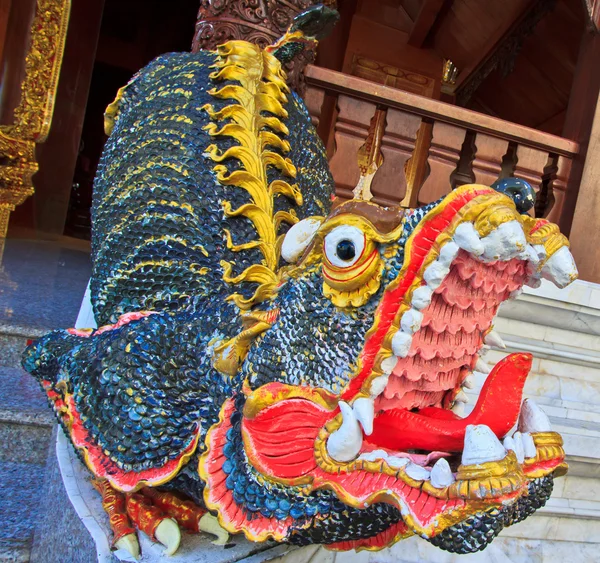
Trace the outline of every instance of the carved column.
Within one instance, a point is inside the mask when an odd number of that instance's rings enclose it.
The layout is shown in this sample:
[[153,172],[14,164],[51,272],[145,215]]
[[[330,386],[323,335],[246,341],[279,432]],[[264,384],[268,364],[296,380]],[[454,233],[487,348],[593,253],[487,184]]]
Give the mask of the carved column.
[[[321,3],[332,7],[336,7],[336,0],[327,0],[319,2],[318,0],[201,0],[192,47],[193,52],[203,49],[211,50],[225,41],[242,39],[265,47],[283,35],[296,15],[313,5]],[[290,84],[297,90],[301,90],[301,74],[305,66],[314,62],[315,52],[306,50],[286,67]]]
[[502,164],[502,160],[508,149],[508,141],[482,133],[477,133],[475,140],[475,148],[474,159],[472,163],[472,170],[475,177],[475,182],[481,184],[490,185],[500,177]]

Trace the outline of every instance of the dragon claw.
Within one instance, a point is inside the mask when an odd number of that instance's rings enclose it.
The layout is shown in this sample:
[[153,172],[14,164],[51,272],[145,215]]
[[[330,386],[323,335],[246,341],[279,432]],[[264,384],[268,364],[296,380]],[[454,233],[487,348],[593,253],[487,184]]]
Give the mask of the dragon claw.
[[157,540],[166,547],[164,554],[167,555],[173,555],[178,549],[181,539],[181,533],[176,521],[170,518],[165,518],[157,525],[154,535]]
[[124,550],[128,552],[134,559],[139,559],[140,555],[140,548],[139,543],[137,537],[135,533],[131,533],[122,537],[116,541],[114,545],[117,550]]
[[198,524],[199,530],[216,536],[216,539],[212,541],[213,545],[226,545],[229,540],[229,534],[219,523],[217,518],[208,512],[199,519]]

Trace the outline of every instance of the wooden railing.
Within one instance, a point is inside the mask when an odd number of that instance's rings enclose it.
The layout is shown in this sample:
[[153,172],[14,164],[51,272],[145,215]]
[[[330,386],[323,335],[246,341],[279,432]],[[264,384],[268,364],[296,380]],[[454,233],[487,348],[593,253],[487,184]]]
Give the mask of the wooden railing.
[[411,207],[436,200],[458,185],[473,182],[489,185],[500,177],[514,176],[526,179],[535,189],[538,195],[535,214],[557,222],[563,208],[572,162],[579,150],[578,144],[572,141],[486,115],[323,68],[308,66],[305,73],[307,89],[305,100],[318,131],[330,149],[330,163],[339,196],[350,197],[361,176],[356,154],[373,136],[373,124],[383,122],[373,118],[376,112],[385,112],[384,124],[377,145],[383,160],[372,180],[371,189],[376,202],[384,204],[400,203]]

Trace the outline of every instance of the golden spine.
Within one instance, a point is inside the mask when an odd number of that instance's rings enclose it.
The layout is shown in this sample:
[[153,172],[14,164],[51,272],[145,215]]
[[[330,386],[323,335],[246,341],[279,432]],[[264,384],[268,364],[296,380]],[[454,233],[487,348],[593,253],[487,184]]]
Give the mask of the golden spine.
[[[236,276],[232,275],[233,264],[226,261],[220,262],[224,270],[223,279],[233,285],[243,282],[258,283],[258,288],[249,299],[236,292],[230,297],[240,309],[245,310],[273,297],[279,282],[278,270],[279,252],[277,232],[281,222],[293,223],[298,220],[293,212],[274,212],[274,198],[279,193],[291,199],[298,205],[302,205],[302,196],[297,187],[280,178],[269,183],[267,173],[270,167],[279,171],[284,178],[294,179],[297,171],[291,161],[284,156],[290,151],[290,143],[284,138],[289,132],[283,121],[288,115],[284,107],[289,90],[280,63],[274,56],[254,45],[243,41],[231,41],[217,48],[219,59],[214,66],[215,70],[210,76],[214,82],[229,82],[208,92],[215,98],[234,101],[217,112],[210,103],[204,106],[212,121],[205,128],[212,137],[230,137],[239,144],[222,151],[212,143],[205,151],[216,164],[213,169],[221,185],[244,189],[252,201],[233,210],[229,201],[222,202],[227,217],[243,216],[251,220],[257,235],[257,239],[241,244],[235,244],[229,231],[225,231],[227,247],[234,252],[257,248],[262,255],[261,263],[252,265]],[[230,158],[236,158],[242,166],[230,173],[222,162]]]

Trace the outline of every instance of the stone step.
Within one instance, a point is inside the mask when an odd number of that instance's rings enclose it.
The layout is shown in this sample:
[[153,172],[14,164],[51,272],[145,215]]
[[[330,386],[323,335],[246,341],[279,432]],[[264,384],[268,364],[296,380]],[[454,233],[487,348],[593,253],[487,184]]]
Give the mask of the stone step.
[[16,368],[20,367],[22,354],[27,344],[28,340],[33,340],[42,336],[49,331],[45,329],[22,326],[16,324],[0,321],[0,366]]

